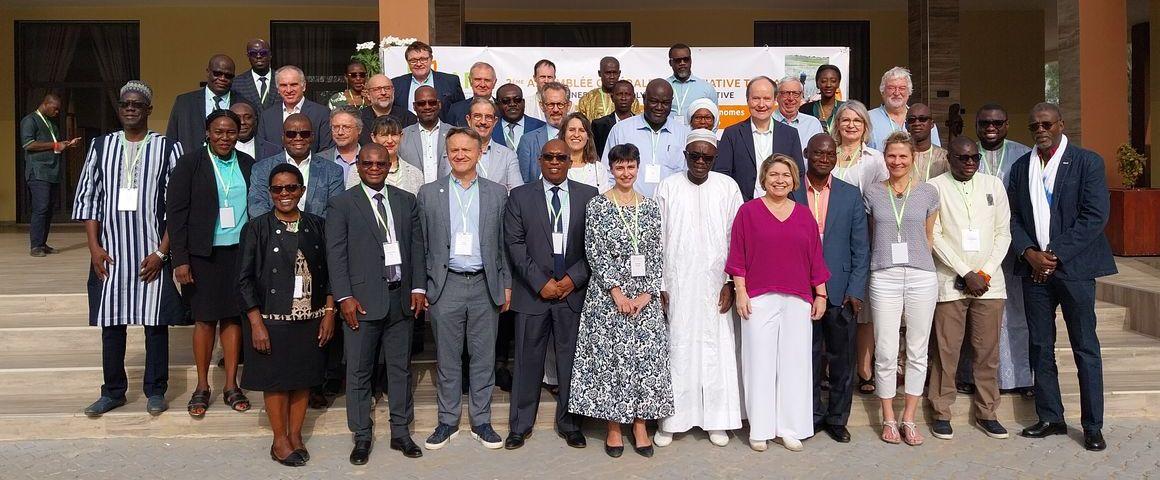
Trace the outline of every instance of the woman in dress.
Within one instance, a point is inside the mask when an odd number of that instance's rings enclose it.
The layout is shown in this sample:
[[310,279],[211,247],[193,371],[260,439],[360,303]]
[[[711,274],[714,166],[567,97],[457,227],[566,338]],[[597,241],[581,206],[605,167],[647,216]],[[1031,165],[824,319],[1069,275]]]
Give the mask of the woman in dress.
[[[871,256],[869,292],[875,339],[875,367],[876,393],[881,401],[883,425],[882,441],[896,444],[902,441],[912,446],[921,444],[924,440],[914,422],[926,379],[928,347],[938,288],[932,251],[934,222],[939,206],[939,195],[934,186],[916,179],[912,174],[915,151],[910,135],[904,132],[894,132],[883,143],[889,179],[869,185],[863,193],[870,222],[871,240]],[[905,326],[905,403],[901,422],[896,421],[893,400],[896,395],[900,328]]]
[[719,118],[719,110],[716,104],[707,98],[698,98],[690,103],[686,113],[687,116],[690,120],[690,129],[706,129],[718,134]]
[[590,121],[583,113],[575,112],[568,115],[563,122],[563,127],[559,131],[558,138],[566,142],[572,163],[568,173],[569,179],[595,187],[602,192],[609,188],[607,176],[608,172],[599,162],[600,156],[596,149],[595,138]]
[[818,118],[826,131],[832,131],[836,112],[845,102],[837,100],[837,92],[840,86],[841,78],[841,70],[835,65],[826,64],[818,67],[815,76],[815,82],[820,98],[802,105],[800,111]]
[[608,155],[615,187],[589,202],[586,209],[585,247],[591,271],[591,286],[587,291],[581,316],[571,388],[570,412],[607,421],[606,454],[618,458],[623,452],[622,423],[632,423],[634,450],[642,456],[652,457],[654,450],[644,422],[672,415],[675,411],[669,370],[667,330],[659,297],[662,273],[659,206],[633,189],[640,161],[639,150],[632,143],[612,147]]
[[249,411],[251,404],[237,384],[237,374],[241,344],[240,310],[236,284],[240,234],[247,220],[247,190],[254,158],[235,149],[241,119],[231,110],[216,110],[207,117],[207,146],[181,156],[171,175],[167,196],[167,224],[175,277],[189,306],[194,320],[193,349],[198,381],[186,409],[193,418],[203,418],[211,400],[208,372],[217,332],[224,352],[225,378],[223,396],[226,403],[237,412]]
[[[384,147],[388,153],[389,166],[386,177],[386,183],[416,195],[424,180],[422,172],[418,168],[406,161],[401,161],[399,154],[399,148],[402,142],[403,128],[397,119],[385,115],[376,118],[371,125],[371,140],[375,143]],[[357,168],[351,168],[344,183],[347,189],[361,183]]]
[[303,175],[293,164],[281,163],[272,170],[269,177],[269,193],[275,209],[249,221],[242,231],[240,270],[237,282],[248,321],[242,323],[246,363],[243,381],[244,388],[264,392],[264,405],[274,437],[271,452],[272,459],[286,466],[302,466],[310,459],[301,436],[310,388],[322,383],[326,357],[323,347],[331,340],[334,330],[334,299],[329,293],[323,218],[298,210],[298,202],[305,192]]
[[766,195],[743,204],[733,222],[730,247],[725,269],[733,278],[735,289],[735,308],[741,319],[743,384],[750,429],[750,447],[757,451],[766,451],[768,439],[780,438],[787,450],[802,451],[801,441],[813,435],[812,351],[813,321],[820,319],[827,306],[826,282],[830,275],[822,256],[822,246],[817,224],[808,206],[788,199],[789,194],[798,188],[800,179],[795,162],[788,156],[776,154],[763,161],[760,173]]
[[367,105],[367,100],[364,94],[364,88],[369,75],[366,67],[360,60],[351,60],[346,67],[345,78],[347,85],[347,89],[336,93],[329,98],[328,105],[331,111],[339,107],[348,105],[353,107],[357,110]]

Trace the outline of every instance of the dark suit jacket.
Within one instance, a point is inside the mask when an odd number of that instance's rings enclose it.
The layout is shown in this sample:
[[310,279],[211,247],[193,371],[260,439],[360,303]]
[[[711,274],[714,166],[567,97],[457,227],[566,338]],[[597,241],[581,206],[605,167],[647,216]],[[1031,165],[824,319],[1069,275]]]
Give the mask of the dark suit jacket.
[[[831,275],[826,284],[830,306],[841,306],[846,295],[865,301],[867,297],[866,292],[869,274],[870,250],[867,215],[860,191],[857,187],[832,176],[825,226],[825,232],[822,241],[824,260]],[[807,180],[803,177],[801,186],[791,194],[791,200],[808,206]]]
[[[553,275],[553,262],[552,226],[549,217],[543,180],[515,187],[510,193],[504,218],[505,241],[512,264],[513,275],[512,309],[520,313],[539,314],[545,313],[552,302],[543,299],[539,293]],[[582,310],[589,273],[584,246],[586,204],[599,193],[596,188],[568,179],[569,201],[569,221],[566,235],[565,264],[567,274],[575,285],[575,290],[565,299],[573,311],[578,313]]]
[[[363,124],[359,139],[360,145],[365,145],[372,142],[371,136],[373,124],[377,117],[374,111],[371,107],[365,107],[360,110],[361,119]],[[399,121],[402,129],[417,123],[417,117],[408,110],[393,106],[390,113],[386,115],[394,118]]]
[[[325,106],[309,100],[305,98],[300,111],[309,118],[313,129],[311,153],[316,153],[334,146],[329,121],[330,110]],[[268,108],[262,112],[257,137],[278,145],[282,145],[283,129],[283,106],[280,100],[274,106]]]
[[[331,199],[326,220],[326,247],[331,290],[336,301],[348,297],[356,298],[368,314],[360,316],[360,320],[377,320],[386,318],[389,312],[387,271],[382,245],[386,241],[373,212],[373,206],[361,187],[354,187]],[[405,316],[412,316],[409,303],[409,294],[413,288],[424,288],[426,276],[424,237],[421,232],[419,207],[414,196],[398,188],[387,185],[385,190],[395,228],[393,232],[401,254],[401,280],[402,310]]]
[[466,119],[472,98],[468,98],[457,102],[448,107],[441,118],[445,122],[460,127],[465,127],[469,125]]
[[[1068,144],[1063,154],[1056,177],[1051,206],[1050,242],[1048,248],[1060,259],[1054,275],[1065,280],[1088,280],[1117,273],[1116,265],[1104,229],[1110,213],[1110,202],[1103,159],[1095,152]],[[1031,195],[1043,195],[1043,192],[1029,192],[1028,174],[1031,152],[1018,159],[1012,167],[1008,183],[1008,194],[1012,210],[1011,223],[1011,254],[1016,256],[1015,275],[1031,276],[1031,267],[1021,254],[1028,248],[1040,249],[1036,235]]]
[[[525,115],[521,121],[521,126],[522,128],[521,135],[524,135],[545,125],[544,121]],[[504,136],[503,126],[498,120],[492,134],[492,140],[515,151],[517,148],[507,144],[506,139]]]
[[[441,114],[445,114],[451,105],[465,99],[459,77],[444,72],[432,71],[432,85],[435,89],[442,104],[442,110]],[[411,72],[392,79],[395,93],[394,104],[406,110],[411,110],[414,106],[408,105],[411,82],[413,78]]]
[[[306,198],[303,210],[310,213],[325,218],[327,214],[326,208],[330,199],[345,190],[345,181],[343,169],[330,157],[319,154],[313,154],[308,168],[309,184],[305,194]],[[268,189],[270,172],[279,164],[289,162],[288,158],[284,151],[254,163],[252,169],[247,196],[248,210],[251,217],[256,217],[275,209]]]
[[259,85],[254,81],[252,69],[244,72],[236,76],[231,87],[231,91],[241,99],[251,104],[258,113],[277,104],[280,100],[274,80],[274,72],[273,68],[268,75],[269,81],[267,85],[267,93],[264,102],[259,99]]
[[[179,95],[175,100],[168,123],[165,136],[180,143],[184,152],[190,152],[203,147],[206,137],[206,127],[205,120],[209,113],[205,109],[206,95],[205,88],[196,90]],[[230,105],[242,101],[239,97],[231,94]]]
[[270,142],[256,136],[254,137],[255,145],[255,158],[267,158],[278,154],[284,152],[284,147],[281,142],[276,143]]
[[270,211],[247,222],[242,230],[240,264],[238,283],[242,300],[241,311],[245,312],[252,308],[258,308],[261,313],[290,314],[292,309],[297,252],[301,251],[311,275],[311,305],[315,310],[323,307],[329,294],[329,282],[326,260],[324,222],[322,218],[306,212],[301,213],[298,233],[292,236],[285,232],[284,224]]
[[[189,264],[189,255],[208,256],[212,253],[214,232],[219,214],[219,206],[216,177],[207,150],[199,148],[182,156],[173,170],[169,179],[166,202],[167,228],[170,239],[170,251],[174,267]],[[248,186],[254,159],[242,152],[236,152],[240,170]],[[235,218],[244,218],[241,206],[236,206]]]
[[607,139],[612,128],[617,122],[616,113],[612,113],[603,117],[593,120],[591,124],[592,126],[594,139],[596,146],[597,152],[604,152]]
[[[731,176],[737,183],[745,201],[753,199],[758,165],[754,146],[751,122],[748,118],[744,121],[726,128],[718,145],[718,156],[712,170]],[[795,128],[775,121],[771,121],[774,130],[773,153],[782,153],[794,159],[798,166],[799,172],[806,172],[799,137]]]

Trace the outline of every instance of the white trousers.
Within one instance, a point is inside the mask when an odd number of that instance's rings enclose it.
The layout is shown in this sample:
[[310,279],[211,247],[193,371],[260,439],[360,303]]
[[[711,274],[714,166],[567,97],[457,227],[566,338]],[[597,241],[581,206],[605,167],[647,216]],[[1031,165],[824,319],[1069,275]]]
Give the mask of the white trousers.
[[741,320],[743,386],[745,403],[750,429],[749,439],[756,441],[767,440],[779,437],[803,439],[813,436],[812,375],[812,324],[810,318],[810,304],[799,297],[776,293],[767,293],[751,299],[751,314],[748,320]]
[[906,331],[905,394],[919,396],[923,394],[927,371],[928,349],[935,308],[938,296],[937,273],[908,267],[892,267],[871,272],[869,287],[870,306],[873,319],[875,342],[874,364],[877,396],[884,399],[896,397],[899,342],[899,331],[905,321]]

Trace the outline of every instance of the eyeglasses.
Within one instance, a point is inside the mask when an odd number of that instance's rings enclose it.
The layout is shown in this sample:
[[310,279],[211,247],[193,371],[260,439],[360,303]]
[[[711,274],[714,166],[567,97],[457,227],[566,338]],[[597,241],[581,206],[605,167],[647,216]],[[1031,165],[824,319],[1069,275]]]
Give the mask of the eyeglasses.
[[905,119],[905,123],[909,124],[918,123],[923,123],[930,122],[933,118],[930,116],[907,116]]
[[386,92],[387,90],[393,88],[389,86],[378,86],[376,87],[370,87],[368,90],[371,92]]
[[252,49],[247,51],[247,55],[251,57],[261,58],[266,57],[270,55],[270,50],[266,49]]
[[487,114],[473,113],[469,115],[470,119],[474,121],[485,121],[490,122],[495,121],[497,117],[492,114]]
[[340,132],[352,131],[356,129],[356,125],[331,124],[332,130]]
[[215,71],[211,71],[211,75],[216,78],[219,77],[224,78],[228,80],[235,78],[235,74],[233,73],[221,71],[213,70]]
[[387,161],[379,161],[359,160],[358,165],[366,169],[384,169],[388,168],[389,164]]
[[268,188],[269,192],[273,194],[281,194],[284,192],[292,194],[296,193],[302,189],[304,185],[298,184],[288,184],[284,185],[270,185]]
[[569,160],[568,155],[564,154],[554,154],[544,153],[539,157],[543,160],[547,162],[554,162],[563,163]]
[[284,131],[284,136],[289,139],[293,139],[297,138],[308,139],[312,136],[312,131],[308,130],[297,131],[291,130]]
[[852,118],[843,118],[839,120],[839,125],[855,124],[862,125],[865,123],[861,118],[856,117]]
[[950,155],[954,158],[960,162],[967,163],[980,163],[982,156],[979,152],[975,154],[969,155],[965,154],[961,155]]
[[685,152],[685,156],[689,161],[696,162],[701,162],[710,163],[714,161],[717,157],[717,155],[712,155],[704,154],[697,152]]
[[414,65],[427,63],[431,61],[431,57],[419,57],[411,58],[406,60],[408,64]]
[[521,97],[506,97],[500,99],[499,102],[504,105],[509,105],[523,103],[525,98]]
[[1042,129],[1046,131],[1050,131],[1058,122],[1048,122],[1032,122],[1028,124],[1028,130],[1033,133],[1035,133]]
[[1007,124],[1008,120],[978,120],[976,123],[979,128],[984,128],[991,127],[1000,128]]
[[691,63],[691,58],[690,56],[686,56],[684,57],[672,57],[668,60],[672,63],[677,64],[687,63]]
[[367,73],[365,72],[350,72],[346,73],[346,75],[351,78],[365,78],[367,77]]
[[909,89],[907,86],[888,86],[883,89],[884,93],[907,93]]
[[415,100],[413,103],[416,108],[425,107],[435,107],[439,105],[439,100]]
[[131,108],[139,110],[144,109],[150,106],[150,104],[145,102],[135,101],[118,101],[118,106],[123,109],[127,109]]
[[563,110],[568,107],[568,103],[564,102],[553,102],[549,103],[545,103],[541,104],[546,108],[544,109]]
[[798,91],[783,91],[778,93],[779,97],[780,96],[791,98],[802,98],[802,92]]

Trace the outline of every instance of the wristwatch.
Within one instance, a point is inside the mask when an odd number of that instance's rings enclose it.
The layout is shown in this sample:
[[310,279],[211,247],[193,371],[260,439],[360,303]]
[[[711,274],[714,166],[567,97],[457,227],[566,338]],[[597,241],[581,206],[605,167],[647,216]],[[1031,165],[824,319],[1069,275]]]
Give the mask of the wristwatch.
[[159,250],[152,253],[155,255],[163,262],[167,262],[169,259],[169,255]]

